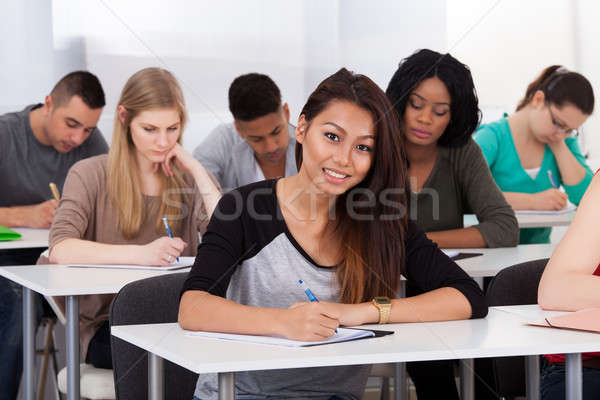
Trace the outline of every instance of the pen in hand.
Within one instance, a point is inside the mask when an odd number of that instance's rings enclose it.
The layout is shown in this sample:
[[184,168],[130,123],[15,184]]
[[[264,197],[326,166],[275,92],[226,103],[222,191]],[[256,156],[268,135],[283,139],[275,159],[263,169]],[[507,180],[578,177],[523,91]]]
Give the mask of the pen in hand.
[[[319,301],[309,288],[306,286],[302,280],[299,280],[298,282],[310,301],[311,302],[317,302]],[[336,335],[338,332],[337,328],[335,331]]]
[[55,200],[58,202],[60,201],[60,194],[56,185],[54,182],[50,182],[49,185],[50,189]]
[[[167,219],[165,215],[163,215],[162,218],[163,223],[165,227],[166,234],[171,238],[173,238],[173,235],[171,230]],[[176,261],[179,262],[179,257],[178,258],[177,256]]]

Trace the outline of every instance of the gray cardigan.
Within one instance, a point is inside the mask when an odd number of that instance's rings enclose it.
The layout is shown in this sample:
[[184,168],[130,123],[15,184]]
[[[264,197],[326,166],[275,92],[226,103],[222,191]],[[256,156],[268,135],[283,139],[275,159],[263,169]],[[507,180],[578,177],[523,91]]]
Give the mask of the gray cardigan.
[[502,247],[517,246],[519,239],[519,228],[514,212],[495,183],[479,146],[471,139],[462,147],[440,147],[436,162],[420,193],[411,193],[409,215],[423,231],[437,231],[463,228],[463,214],[475,213],[480,223],[475,226],[481,233],[488,247]]
[[[254,152],[244,139],[240,137],[235,128],[233,123],[223,123],[216,127],[193,152],[193,156],[215,177],[220,184],[224,192],[237,187],[255,182],[255,163]],[[288,125],[290,139],[286,153],[286,159],[285,176],[297,174],[295,155],[295,129],[294,125]]]

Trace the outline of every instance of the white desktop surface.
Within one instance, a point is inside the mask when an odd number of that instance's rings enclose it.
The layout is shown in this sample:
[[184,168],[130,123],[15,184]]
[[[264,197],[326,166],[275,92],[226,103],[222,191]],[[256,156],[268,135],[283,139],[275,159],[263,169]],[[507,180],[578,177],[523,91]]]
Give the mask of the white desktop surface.
[[45,296],[70,296],[117,293],[123,287],[130,282],[161,275],[189,271],[189,269],[183,269],[175,271],[161,271],[159,266],[156,271],[152,270],[99,269],[89,268],[75,268],[62,265],[31,265],[27,266],[0,267],[0,275]]
[[[519,228],[537,228],[542,227],[569,226],[575,214],[575,210],[574,212],[556,215],[545,215],[523,214],[516,214],[516,216]],[[465,214],[463,218],[463,223],[465,227],[472,226],[478,224],[478,220],[474,214]]]
[[538,259],[550,258],[557,244],[536,244],[520,245],[515,247],[499,248],[452,249],[447,250],[457,250],[463,253],[482,253],[484,255],[458,260],[456,262],[470,277],[492,277],[505,268],[517,264]]
[[30,248],[48,248],[49,229],[17,228],[10,228],[23,236],[19,239],[10,241],[4,241],[0,242],[0,250],[6,250]]
[[[290,348],[187,336],[176,323],[120,326],[113,326],[110,331],[113,335],[196,373],[211,373],[344,365],[488,357],[600,351],[600,342],[598,334],[528,326],[523,324],[524,318],[502,306],[502,309],[490,308],[488,317],[484,319],[430,323],[390,324],[384,326],[369,325],[375,329],[394,330],[395,334],[378,338],[304,348]],[[511,310],[519,311],[519,306],[511,306]]]
[[[102,294],[114,294],[129,283],[146,278],[189,271],[185,269],[174,271],[160,270],[160,266],[155,270],[137,270],[90,268],[75,268],[62,265],[29,265],[25,266],[9,266],[0,268],[0,275],[17,283],[32,291],[48,296],[67,296],[67,333],[66,337],[67,347],[67,388],[76,385],[77,389],[68,391],[67,399],[79,399],[79,384],[80,380],[79,367],[79,311],[69,311],[69,301],[81,295]],[[35,393],[33,376],[34,370],[34,358],[32,354],[34,347],[34,336],[35,328],[34,323],[33,306],[23,316],[24,322],[23,337],[25,358],[23,387],[25,393],[24,398],[33,399]],[[31,328],[25,330],[26,325]],[[27,291],[24,291],[25,300]],[[74,309],[79,310],[77,305]]]

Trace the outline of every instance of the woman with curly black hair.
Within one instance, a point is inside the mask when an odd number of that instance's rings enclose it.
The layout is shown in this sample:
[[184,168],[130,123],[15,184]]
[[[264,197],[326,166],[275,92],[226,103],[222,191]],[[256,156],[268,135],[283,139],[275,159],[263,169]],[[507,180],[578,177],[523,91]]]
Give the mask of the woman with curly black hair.
[[[440,247],[450,248],[515,246],[519,238],[519,230],[515,216],[492,177],[480,149],[471,137],[480,120],[477,96],[469,68],[450,55],[422,49],[402,61],[387,87],[386,93],[394,106],[401,123],[408,163],[410,198],[409,216]],[[453,362],[449,361],[408,363],[408,371],[415,385],[419,399],[458,399],[453,370]],[[463,217],[465,213],[476,213],[479,225],[463,228]],[[407,284],[407,296],[417,295],[421,292],[412,285]]]
[[[428,237],[442,247],[451,248],[516,246],[519,235],[518,226],[514,213],[495,183],[480,149],[471,137],[480,120],[477,96],[469,69],[449,54],[444,55],[431,50],[423,49],[403,60],[389,83],[386,93],[398,114],[403,130],[408,161],[411,195],[410,217],[426,232]],[[463,228],[463,215],[467,213],[475,213],[480,224],[471,227]]]

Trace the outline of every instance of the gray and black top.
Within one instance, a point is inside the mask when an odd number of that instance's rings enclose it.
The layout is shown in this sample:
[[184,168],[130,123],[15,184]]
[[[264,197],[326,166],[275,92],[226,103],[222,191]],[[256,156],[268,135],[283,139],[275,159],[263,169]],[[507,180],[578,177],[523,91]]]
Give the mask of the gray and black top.
[[[335,268],[317,265],[291,235],[283,219],[275,191],[276,180],[267,180],[238,188],[224,195],[216,208],[198,251],[195,263],[182,289],[182,293],[188,290],[199,290],[227,298],[245,305],[278,308],[287,308],[295,302],[308,300],[297,281],[303,279],[320,301],[338,302],[339,286],[335,278]],[[236,373],[236,398],[287,398],[328,399],[335,395],[345,399],[358,399],[362,398],[370,366],[342,366],[305,369],[291,369]],[[428,291],[442,287],[454,287],[466,296],[472,307],[472,318],[484,317],[487,313],[487,306],[483,295],[477,284],[459,267],[430,241],[413,222],[409,222],[406,237],[406,266],[402,269],[407,279],[423,291]],[[218,395],[216,374],[208,374],[199,376],[195,394],[199,399],[217,399]]]

